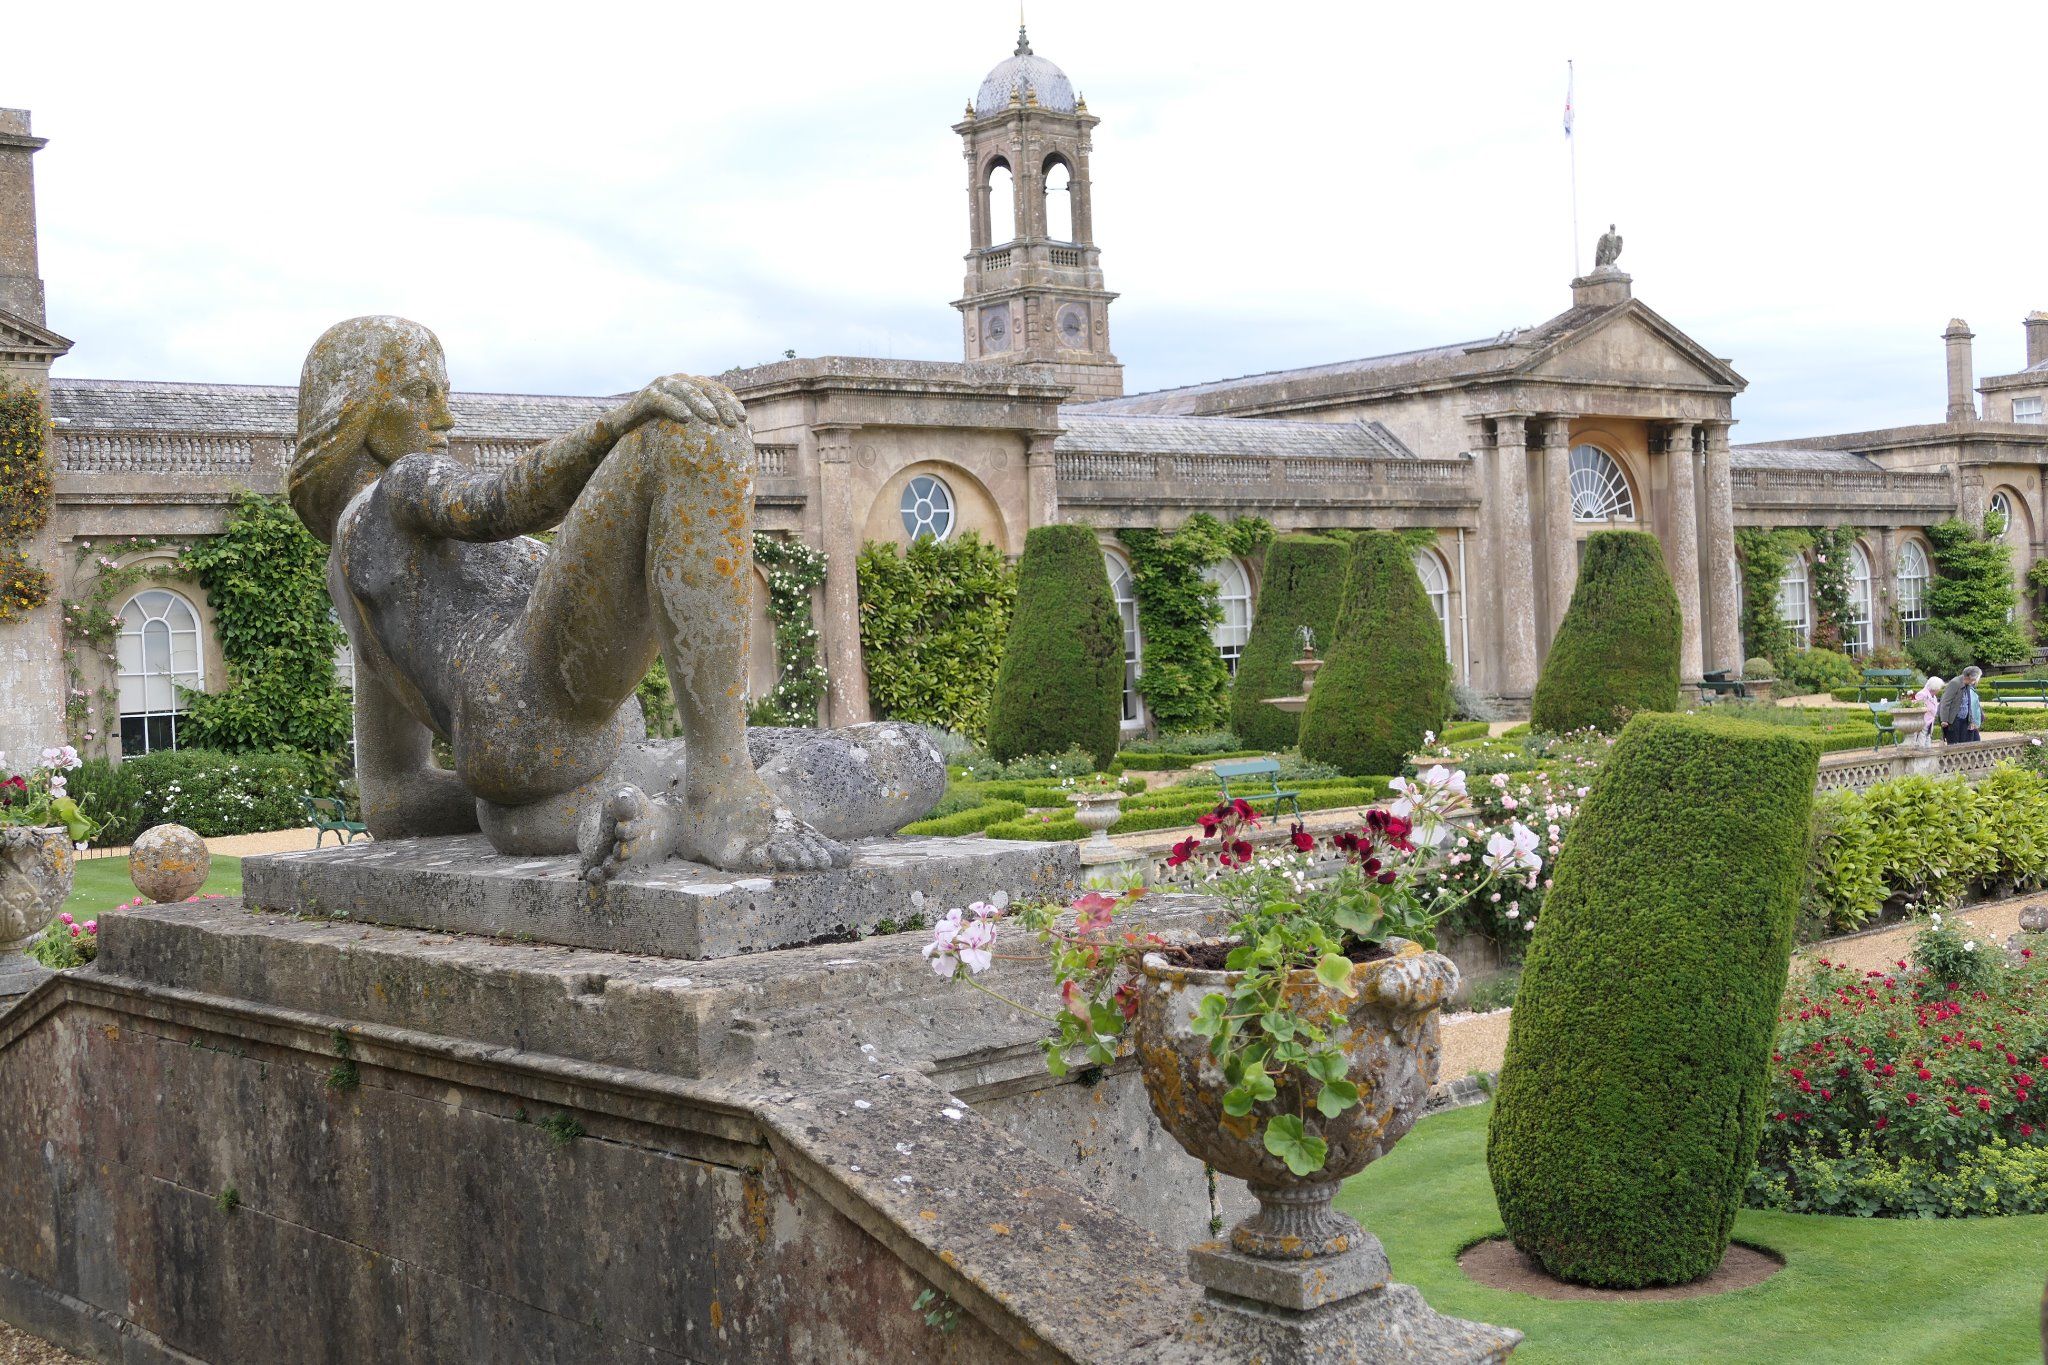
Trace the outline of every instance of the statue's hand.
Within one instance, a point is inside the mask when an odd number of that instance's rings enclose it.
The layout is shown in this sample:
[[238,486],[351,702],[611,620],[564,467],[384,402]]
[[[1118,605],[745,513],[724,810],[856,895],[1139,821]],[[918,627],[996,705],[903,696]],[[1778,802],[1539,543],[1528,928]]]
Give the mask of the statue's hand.
[[714,426],[741,427],[746,420],[744,407],[729,389],[711,380],[684,375],[669,375],[653,381],[625,405],[625,426],[631,429],[653,420],[664,419],[685,424],[698,420]]

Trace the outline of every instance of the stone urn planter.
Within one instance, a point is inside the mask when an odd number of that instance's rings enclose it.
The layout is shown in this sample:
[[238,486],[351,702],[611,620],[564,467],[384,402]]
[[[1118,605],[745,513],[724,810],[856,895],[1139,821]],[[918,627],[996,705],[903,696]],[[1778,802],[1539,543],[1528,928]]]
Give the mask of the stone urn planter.
[[1115,789],[1101,789],[1070,793],[1067,798],[1075,808],[1075,818],[1085,828],[1093,832],[1084,846],[1084,850],[1096,852],[1114,852],[1115,846],[1110,843],[1107,832],[1120,819],[1120,805],[1125,793]]
[[61,827],[0,826],[0,953],[16,953],[41,933],[56,917],[70,893],[75,869],[75,850],[69,832]]
[[[1422,1116],[1440,1061],[1439,1009],[1459,983],[1458,969],[1449,959],[1407,940],[1392,939],[1390,957],[1353,965],[1350,999],[1324,985],[1307,968],[1293,972],[1283,992],[1297,1015],[1337,1014],[1329,1039],[1349,1061],[1347,1078],[1359,1088],[1361,1101],[1333,1119],[1320,1114],[1293,1071],[1278,1080],[1276,1096],[1240,1118],[1225,1114],[1223,1100],[1228,1084],[1205,1039],[1190,1026],[1203,997],[1232,988],[1241,973],[1181,966],[1156,952],[1142,958],[1142,990],[1135,1037],[1144,1083],[1159,1122],[1190,1154],[1247,1183],[1261,1208],[1230,1231],[1230,1247],[1245,1255],[1281,1261],[1340,1255],[1367,1240],[1355,1221],[1333,1210],[1332,1200],[1342,1182],[1388,1151]],[[1262,1120],[1279,1113],[1304,1115],[1308,1130],[1329,1145],[1325,1167],[1303,1178],[1265,1149],[1260,1137]]]
[[1929,710],[1923,703],[1901,702],[1890,709],[1889,715],[1902,743],[1919,745],[1921,738],[1921,730]]
[[1744,678],[1744,687],[1749,700],[1768,702],[1773,699],[1776,680],[1771,678]]

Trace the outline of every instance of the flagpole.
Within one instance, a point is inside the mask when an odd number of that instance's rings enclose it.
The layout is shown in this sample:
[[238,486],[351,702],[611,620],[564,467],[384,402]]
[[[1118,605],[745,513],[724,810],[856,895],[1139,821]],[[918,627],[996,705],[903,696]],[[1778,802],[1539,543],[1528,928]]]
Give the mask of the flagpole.
[[1580,242],[1576,174],[1576,141],[1573,131],[1575,112],[1573,105],[1574,87],[1574,75],[1573,62],[1568,58],[1568,87],[1565,126],[1569,152],[1570,172],[1573,270],[1574,278],[1580,277]]

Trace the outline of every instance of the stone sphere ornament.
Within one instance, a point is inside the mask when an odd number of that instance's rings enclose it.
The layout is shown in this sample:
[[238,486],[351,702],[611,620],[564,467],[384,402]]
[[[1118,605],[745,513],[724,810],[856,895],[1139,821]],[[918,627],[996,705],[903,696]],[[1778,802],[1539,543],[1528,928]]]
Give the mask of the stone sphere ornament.
[[131,881],[143,896],[156,903],[181,901],[195,894],[205,882],[210,870],[211,857],[203,840],[190,828],[173,824],[161,824],[147,830],[135,840],[128,858]]

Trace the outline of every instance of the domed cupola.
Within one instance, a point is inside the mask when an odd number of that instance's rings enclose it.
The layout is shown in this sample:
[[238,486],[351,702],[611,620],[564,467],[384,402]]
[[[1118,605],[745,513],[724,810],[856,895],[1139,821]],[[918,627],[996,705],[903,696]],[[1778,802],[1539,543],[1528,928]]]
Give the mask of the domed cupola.
[[1021,24],[1014,55],[996,66],[982,82],[973,105],[975,115],[985,117],[999,113],[1015,99],[1058,113],[1071,113],[1076,110],[1077,100],[1069,79],[1055,64],[1033,53],[1024,28]]

